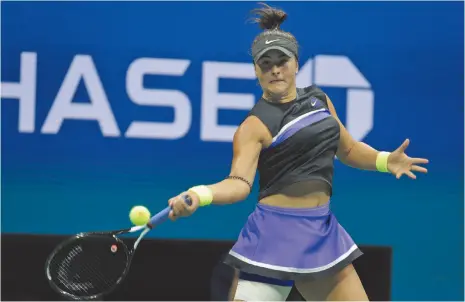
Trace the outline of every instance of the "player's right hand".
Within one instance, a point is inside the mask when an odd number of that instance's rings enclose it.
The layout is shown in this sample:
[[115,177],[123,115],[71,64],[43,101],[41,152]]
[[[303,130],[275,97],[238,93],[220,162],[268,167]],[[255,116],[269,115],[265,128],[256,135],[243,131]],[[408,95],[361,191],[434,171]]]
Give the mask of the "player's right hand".
[[[186,191],[170,199],[169,199],[168,203],[172,209],[169,214],[169,218],[174,221],[180,217],[186,217],[192,215],[196,211],[199,206],[200,199],[197,194],[191,191]],[[189,196],[193,203],[189,206],[185,200],[185,196]]]

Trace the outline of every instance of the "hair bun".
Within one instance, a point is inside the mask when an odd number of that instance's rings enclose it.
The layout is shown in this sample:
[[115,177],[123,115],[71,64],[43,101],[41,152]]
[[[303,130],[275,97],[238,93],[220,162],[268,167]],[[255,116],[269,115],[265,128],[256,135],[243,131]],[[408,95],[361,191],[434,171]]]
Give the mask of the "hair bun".
[[286,20],[287,14],[282,10],[271,7],[264,3],[259,3],[264,7],[252,10],[252,13],[259,15],[259,17],[252,20],[257,23],[258,23],[261,29],[266,30],[271,30],[280,29],[280,25]]

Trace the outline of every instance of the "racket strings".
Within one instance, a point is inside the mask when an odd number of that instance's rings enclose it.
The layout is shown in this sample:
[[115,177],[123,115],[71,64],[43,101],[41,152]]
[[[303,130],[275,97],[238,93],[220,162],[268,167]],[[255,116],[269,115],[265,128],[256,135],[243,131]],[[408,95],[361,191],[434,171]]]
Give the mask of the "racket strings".
[[[72,275],[72,278],[69,278],[72,271],[73,273],[73,259],[77,256],[83,251],[81,246],[76,246],[71,250],[66,258],[62,262],[59,266],[57,273],[58,274],[57,278],[68,290],[77,291],[81,291],[86,292],[94,286],[90,281],[84,282],[80,282],[80,274],[78,273]],[[86,266],[80,267],[81,271],[82,269],[86,270]],[[69,280],[71,279],[79,279],[77,280]]]
[[60,250],[51,261],[50,268],[51,279],[59,289],[69,294],[78,296],[87,295],[97,295],[111,289],[119,281],[125,270],[128,262],[128,252],[126,247],[122,242],[118,242],[115,238],[107,236],[94,236],[90,237],[84,237],[76,240]]
[[[103,264],[97,256],[89,254],[90,255],[80,255],[84,257],[88,257],[85,262],[71,262],[70,256],[78,255],[72,251],[59,269],[60,282],[69,289],[75,291],[83,291],[88,294],[90,289],[110,287],[117,281],[115,280],[107,280],[107,277],[101,271],[108,271],[109,268],[99,267]],[[82,253],[82,246],[77,247]]]

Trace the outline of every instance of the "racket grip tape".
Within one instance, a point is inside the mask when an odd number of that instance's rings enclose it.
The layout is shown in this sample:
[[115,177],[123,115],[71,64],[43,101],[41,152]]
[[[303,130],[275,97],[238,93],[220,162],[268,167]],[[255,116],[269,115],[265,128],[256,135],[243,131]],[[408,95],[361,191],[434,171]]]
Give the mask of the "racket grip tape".
[[[147,225],[150,227],[161,224],[162,223],[168,219],[170,211],[171,211],[171,206],[169,206],[164,209],[153,216],[151,217],[150,221]],[[189,206],[192,205],[192,201],[190,197],[186,195],[187,196],[183,196],[183,197],[185,201]]]

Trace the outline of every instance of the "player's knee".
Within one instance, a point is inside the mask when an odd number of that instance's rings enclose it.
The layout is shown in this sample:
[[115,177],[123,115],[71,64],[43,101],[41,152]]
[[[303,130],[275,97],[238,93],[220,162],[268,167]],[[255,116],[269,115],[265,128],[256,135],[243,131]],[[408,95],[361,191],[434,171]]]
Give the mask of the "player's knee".
[[293,286],[286,286],[264,283],[259,282],[255,281],[244,280],[240,279],[238,283],[234,298],[234,301],[285,301],[287,298]]

